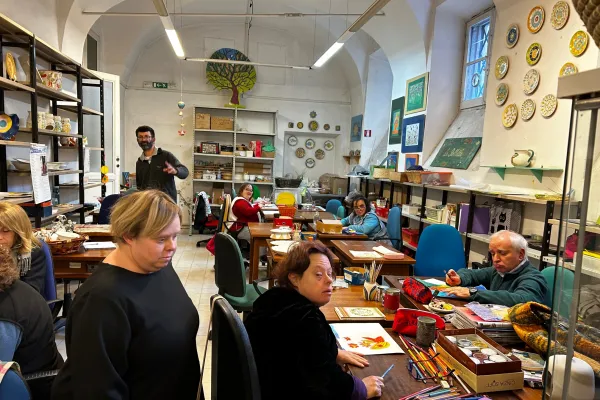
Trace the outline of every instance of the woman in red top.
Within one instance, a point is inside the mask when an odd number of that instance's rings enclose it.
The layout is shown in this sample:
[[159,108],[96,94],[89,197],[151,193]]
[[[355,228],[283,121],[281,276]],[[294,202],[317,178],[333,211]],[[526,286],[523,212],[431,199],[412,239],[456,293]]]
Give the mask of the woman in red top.
[[251,201],[253,193],[253,188],[251,184],[247,183],[243,183],[239,188],[238,193],[238,197],[234,198],[231,204],[231,211],[229,216],[229,220],[237,222],[229,229],[233,231],[239,231],[237,238],[240,240],[245,240],[250,242],[250,236],[247,224],[249,222],[260,222],[259,218],[260,204],[252,204]]

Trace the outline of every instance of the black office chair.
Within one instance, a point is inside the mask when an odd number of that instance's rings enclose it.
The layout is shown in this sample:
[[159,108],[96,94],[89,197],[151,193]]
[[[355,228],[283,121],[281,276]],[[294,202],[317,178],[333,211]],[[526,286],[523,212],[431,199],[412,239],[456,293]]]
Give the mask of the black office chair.
[[219,295],[215,295],[211,298],[212,312],[212,361],[211,394],[212,399],[260,400],[261,396],[258,374],[252,349],[245,327],[235,311],[225,298]]

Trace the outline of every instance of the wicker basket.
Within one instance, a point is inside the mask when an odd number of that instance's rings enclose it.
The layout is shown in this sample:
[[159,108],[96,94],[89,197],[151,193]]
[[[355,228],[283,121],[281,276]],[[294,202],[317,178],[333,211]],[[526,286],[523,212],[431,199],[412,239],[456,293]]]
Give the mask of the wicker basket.
[[408,180],[408,182],[417,184],[421,184],[421,171],[406,171],[406,176]]
[[380,168],[377,167],[373,168],[373,179],[389,179],[390,173],[392,170],[385,168]]
[[404,182],[408,181],[408,180],[405,173],[404,172],[400,172],[392,171],[389,174],[389,179],[396,182]]
[[302,182],[302,179],[297,179],[279,178],[275,178],[275,181],[276,187],[281,188],[298,188]]
[[76,253],[79,249],[82,244],[89,239],[89,237],[81,234],[80,238],[67,240],[49,241],[46,242],[50,250],[53,255],[62,255]]
[[293,219],[295,215],[296,211],[296,207],[292,206],[282,205],[277,205],[279,212],[280,216],[285,216],[289,217]]

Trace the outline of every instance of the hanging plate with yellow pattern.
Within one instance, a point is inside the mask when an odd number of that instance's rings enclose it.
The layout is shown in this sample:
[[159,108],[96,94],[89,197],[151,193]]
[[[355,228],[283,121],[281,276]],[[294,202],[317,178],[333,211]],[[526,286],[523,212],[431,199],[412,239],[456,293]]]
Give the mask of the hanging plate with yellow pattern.
[[572,63],[568,62],[562,66],[562,67],[560,71],[559,76],[564,76],[574,74],[578,72],[578,70],[577,66]]
[[527,63],[531,66],[536,65],[539,61],[541,57],[542,53],[542,48],[541,44],[537,43],[532,43],[529,47],[526,53],[526,59]]
[[504,110],[502,118],[502,122],[505,128],[510,128],[514,126],[518,117],[518,108],[515,103],[508,105]]
[[589,41],[588,34],[581,30],[578,31],[572,36],[569,47],[572,54],[577,57],[581,56],[586,50],[588,46]]
[[495,75],[498,80],[499,80],[503,79],[506,75],[508,71],[509,67],[509,61],[507,56],[500,56],[496,62],[495,67]]

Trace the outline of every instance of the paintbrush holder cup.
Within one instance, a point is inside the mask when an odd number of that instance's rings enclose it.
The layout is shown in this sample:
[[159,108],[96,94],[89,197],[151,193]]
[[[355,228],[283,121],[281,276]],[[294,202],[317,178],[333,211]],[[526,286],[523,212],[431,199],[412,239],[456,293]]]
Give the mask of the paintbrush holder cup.
[[363,295],[365,300],[370,301],[374,301],[378,287],[378,284],[376,283],[365,282],[363,286]]

